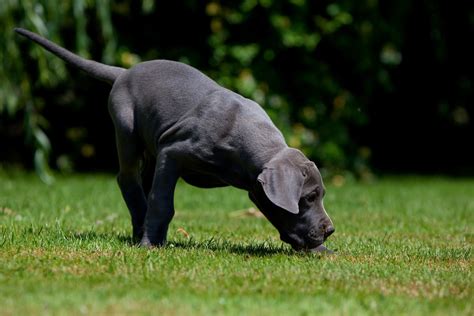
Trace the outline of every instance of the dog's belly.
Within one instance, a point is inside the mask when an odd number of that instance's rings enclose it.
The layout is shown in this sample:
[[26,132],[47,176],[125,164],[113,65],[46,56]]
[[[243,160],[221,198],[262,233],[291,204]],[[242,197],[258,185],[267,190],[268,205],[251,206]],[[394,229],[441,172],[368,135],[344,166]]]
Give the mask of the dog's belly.
[[194,186],[202,188],[208,188],[223,187],[228,186],[228,185],[217,177],[209,174],[200,173],[191,171],[186,171],[181,174],[181,178],[186,182]]

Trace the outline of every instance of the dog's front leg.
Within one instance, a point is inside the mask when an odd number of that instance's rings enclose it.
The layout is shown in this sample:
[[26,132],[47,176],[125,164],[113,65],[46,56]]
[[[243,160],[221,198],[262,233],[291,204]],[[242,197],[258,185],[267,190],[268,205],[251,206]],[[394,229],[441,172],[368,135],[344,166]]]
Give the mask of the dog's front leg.
[[165,153],[160,153],[156,163],[155,171],[152,186],[148,196],[148,206],[145,221],[145,230],[140,245],[145,247],[156,246],[163,246],[166,242],[166,238],[169,224],[175,213],[173,200],[175,187],[179,176],[178,169],[174,160],[169,158]]

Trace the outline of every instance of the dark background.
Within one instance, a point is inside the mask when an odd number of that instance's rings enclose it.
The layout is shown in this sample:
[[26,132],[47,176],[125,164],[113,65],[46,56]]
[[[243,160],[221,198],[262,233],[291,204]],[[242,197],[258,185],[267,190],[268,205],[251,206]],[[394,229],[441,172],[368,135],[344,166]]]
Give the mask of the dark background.
[[[347,174],[366,179],[374,173],[427,173],[461,175],[474,175],[473,136],[473,56],[474,14],[470,1],[294,1],[113,1],[101,7],[93,1],[85,4],[81,12],[74,11],[71,2],[53,15],[49,1],[39,1],[44,7],[38,17],[44,21],[48,37],[71,50],[94,59],[126,67],[138,61],[161,58],[183,61],[201,70],[223,85],[255,100],[262,105],[285,135],[290,145],[300,148],[329,174]],[[44,153],[47,164],[62,171],[117,171],[113,127],[107,111],[108,85],[94,80],[71,68],[63,69],[59,60],[12,33],[12,24],[41,32],[28,16],[28,8],[12,5],[7,12],[9,19],[3,22],[5,37],[18,48],[4,47],[4,54],[13,56],[9,62],[3,60],[3,78],[11,87],[7,92],[17,99],[10,111],[4,98],[0,119],[0,164],[11,165],[42,168],[41,160],[33,160],[34,154]],[[51,144],[50,148],[44,144],[38,130],[44,132]]]

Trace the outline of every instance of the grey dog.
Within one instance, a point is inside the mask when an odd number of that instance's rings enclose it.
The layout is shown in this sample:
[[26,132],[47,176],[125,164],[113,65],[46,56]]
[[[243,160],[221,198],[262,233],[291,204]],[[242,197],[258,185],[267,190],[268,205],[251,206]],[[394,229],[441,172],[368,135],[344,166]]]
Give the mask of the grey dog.
[[130,212],[134,238],[144,247],[165,245],[169,223],[174,215],[174,192],[177,181],[180,177],[192,185],[204,188],[232,186],[248,191],[250,198],[280,233],[280,238],[297,250],[313,250],[324,249],[323,243],[334,231],[334,227],[323,205],[324,185],[318,168],[298,150],[287,146],[282,135],[262,108],[256,103],[223,87],[196,69],[183,63],[165,60],[155,60],[140,63],[129,69],[110,66],[83,58],[26,29],[16,28],[16,32],[37,43],[60,58],[90,75],[112,85],[108,108],[114,124],[120,169],[117,180],[124,199]]

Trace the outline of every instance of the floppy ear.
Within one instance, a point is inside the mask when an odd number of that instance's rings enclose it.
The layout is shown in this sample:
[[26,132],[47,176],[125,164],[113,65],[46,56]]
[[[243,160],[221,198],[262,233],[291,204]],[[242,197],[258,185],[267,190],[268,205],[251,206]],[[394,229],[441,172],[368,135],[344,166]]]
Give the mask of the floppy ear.
[[266,167],[264,169],[257,178],[263,188],[265,194],[270,201],[279,207],[293,214],[298,214],[299,210],[298,203],[303,189],[304,179],[303,172],[293,165],[281,163]]

